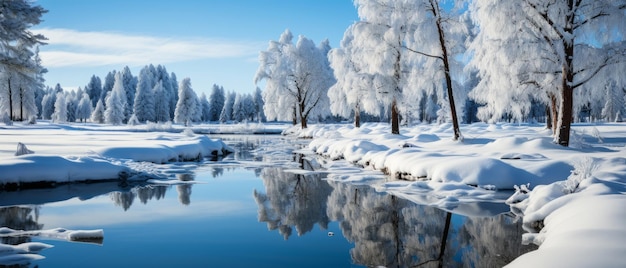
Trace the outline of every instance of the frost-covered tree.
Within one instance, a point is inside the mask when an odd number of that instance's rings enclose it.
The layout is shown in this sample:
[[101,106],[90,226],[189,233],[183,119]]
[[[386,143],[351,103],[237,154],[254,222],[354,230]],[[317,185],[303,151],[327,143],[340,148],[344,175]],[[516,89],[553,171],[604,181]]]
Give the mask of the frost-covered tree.
[[67,122],[75,122],[77,118],[76,119],[76,114],[78,103],[78,102],[74,95],[70,93],[69,93],[64,97],[66,98],[65,103],[66,101]]
[[236,96],[236,92],[230,92],[226,94],[226,99],[225,99],[223,107],[220,114],[219,121],[219,122],[224,123],[234,119],[232,118],[233,112],[233,108]]
[[106,108],[106,99],[109,94],[112,90],[115,82],[115,77],[116,71],[114,70],[106,74],[102,88],[100,98],[102,100]]
[[109,95],[106,99],[106,106],[104,114],[104,118],[106,123],[115,125],[119,125],[123,123],[125,118],[124,113],[126,101],[126,95],[123,82],[123,77],[121,72],[116,72],[114,85]]
[[208,122],[209,121],[216,122],[220,120],[220,115],[225,103],[225,95],[224,88],[215,84],[214,84],[211,91],[209,98],[210,104],[210,113]]
[[[520,98],[525,101],[529,94],[536,95],[550,105],[555,123],[555,142],[564,146],[569,146],[570,128],[574,114],[574,89],[593,90],[609,68],[605,67],[624,61],[625,45],[623,38],[626,34],[626,8],[623,1],[599,0],[570,0],[542,1],[538,0],[508,1],[476,0],[470,5],[469,9],[480,30],[472,46],[473,56],[482,84],[491,83],[492,88],[500,90],[485,102],[489,105],[493,104],[500,107],[491,109],[498,111],[507,106],[492,98],[501,98],[505,99]],[[522,88],[529,92],[510,94],[505,90]]]
[[243,94],[236,94],[235,101],[234,99],[233,105],[232,120],[236,121],[237,122],[241,122],[245,120],[246,116],[244,108],[243,98]]
[[618,87],[615,82],[611,81],[612,82],[607,83],[605,87],[605,92],[606,96],[604,106],[602,110],[602,118],[609,122],[614,122],[621,113],[624,108],[624,93],[622,89]]
[[299,120],[302,128],[306,128],[310,116],[323,117],[329,114],[327,90],[335,81],[327,59],[328,47],[323,44],[318,47],[309,39],[303,36],[299,37],[295,45],[292,41],[294,37],[288,29],[280,35],[279,41],[270,41],[267,51],[262,51],[259,56],[260,65],[255,76],[255,84],[263,80],[267,81],[264,93],[265,109],[264,111],[269,120],[287,120],[291,119],[295,122]]
[[176,105],[175,115],[174,120],[175,123],[183,124],[186,126],[190,126],[196,109],[197,96],[191,86],[190,78],[185,78],[180,82],[178,96],[178,101]]
[[124,123],[130,118],[133,113],[134,107],[134,101],[137,84],[137,80],[132,74],[129,67],[127,66],[121,71],[122,75],[122,82],[124,90],[126,94],[124,109]]
[[0,10],[2,17],[0,21],[0,67],[2,86],[0,86],[0,114],[8,114],[9,120],[16,119],[21,120],[28,116],[37,114],[34,98],[34,90],[38,82],[37,77],[44,70],[37,60],[36,53],[32,51],[37,45],[44,44],[45,37],[31,32],[30,28],[41,22],[41,16],[48,11],[26,0],[17,0],[13,1],[3,1]]
[[57,93],[56,94],[56,99],[54,103],[54,112],[51,117],[52,117],[52,121],[56,123],[66,123],[67,121],[67,109],[66,100],[65,96],[63,92],[59,92]]
[[266,118],[263,109],[264,111],[264,104],[262,92],[260,88],[258,87],[257,86],[253,96],[254,108],[254,117],[257,122],[265,122]]
[[52,115],[54,112],[54,104],[56,100],[56,94],[50,89],[49,88],[47,92],[42,99],[42,118],[48,120],[52,119]]
[[[366,73],[365,61],[361,60],[363,56],[358,53],[365,53],[354,41],[353,30],[357,24],[352,24],[345,32],[339,48],[332,49],[329,54],[329,61],[337,80],[335,84],[329,88],[328,94],[330,102],[330,109],[333,114],[344,117],[348,117],[354,114],[354,123],[356,127],[360,127],[360,115],[362,110],[373,111],[378,111],[380,108],[376,99],[376,95],[372,88],[372,75]],[[364,108],[363,105],[372,105],[373,107]]]
[[90,98],[88,94],[89,93],[83,93],[78,103],[78,105],[76,111],[76,119],[81,121],[79,122],[84,122],[88,119],[89,119],[92,113],[93,108],[92,107]]
[[152,91],[154,95],[155,120],[158,122],[166,122],[170,121],[170,114],[169,103],[170,99],[169,94],[166,90],[163,85],[164,85],[163,81],[159,81],[156,85]]
[[91,121],[95,123],[99,123],[101,124],[105,122],[104,113],[105,112],[104,105],[102,101],[103,100],[98,99],[98,101],[91,115]]
[[92,75],[89,82],[85,88],[86,93],[88,94],[90,99],[92,103],[92,107],[95,107],[100,98],[102,91],[102,84],[101,80],[98,76],[94,75]]
[[145,66],[145,67],[141,69],[139,74],[136,93],[134,103],[134,114],[140,122],[155,121],[155,95],[153,89],[153,80],[154,76],[150,70],[149,66]]
[[175,114],[175,109],[179,99],[179,94],[178,96],[179,88],[179,83],[178,83],[176,74],[173,72],[171,72],[170,77],[170,86],[171,84],[170,92],[169,97],[170,95],[170,118],[174,118]]
[[205,93],[203,92],[200,97],[200,102],[202,109],[202,116],[201,121],[206,122],[208,122],[210,118],[210,114],[211,110],[210,109],[210,105]]
[[[173,116],[177,98],[176,97],[178,93],[175,89],[173,82],[165,67],[166,66],[158,65],[156,68],[155,78],[154,76],[155,84],[161,83],[162,88],[162,92],[158,94],[155,94],[155,108],[161,110],[159,109],[167,110],[168,115],[163,114],[156,116],[159,117],[156,121],[165,122],[170,121]],[[159,107],[157,106],[157,102],[163,106]],[[157,101],[156,98],[161,98],[162,100]],[[157,114],[162,112],[160,110]]]

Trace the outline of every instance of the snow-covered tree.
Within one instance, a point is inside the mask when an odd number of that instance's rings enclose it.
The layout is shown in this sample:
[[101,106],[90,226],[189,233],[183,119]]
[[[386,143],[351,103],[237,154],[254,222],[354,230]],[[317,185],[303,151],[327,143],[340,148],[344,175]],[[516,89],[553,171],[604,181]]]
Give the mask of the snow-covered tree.
[[253,96],[254,108],[254,117],[257,122],[265,122],[266,118],[263,109],[264,111],[264,104],[262,92],[260,88],[258,87],[257,86]]
[[226,98],[222,109],[220,114],[219,121],[219,122],[224,123],[234,119],[232,118],[233,112],[233,108],[236,96],[236,92],[230,92],[226,94]]
[[[179,87],[179,83],[178,83],[176,74],[173,72],[171,72],[170,77],[170,86],[171,84],[170,92],[169,97],[170,95],[170,118],[174,118],[176,105],[178,102],[179,96],[178,98]],[[163,88],[167,89],[167,86]]]
[[92,103],[92,107],[95,107],[97,103],[100,98],[102,90],[102,84],[101,80],[98,76],[94,75],[92,75],[89,82],[85,88],[86,93],[88,94],[90,99]]
[[91,115],[91,121],[95,123],[99,123],[101,124],[105,122],[104,113],[105,112],[104,105],[102,101],[103,100],[98,99],[98,101]]
[[149,66],[145,66],[145,67],[141,69],[139,74],[136,93],[134,103],[134,113],[140,122],[155,121],[155,95],[153,89],[153,76],[150,70]]
[[265,113],[269,120],[287,120],[291,119],[295,122],[299,120],[302,128],[306,128],[310,116],[322,117],[329,114],[327,90],[335,82],[327,58],[328,48],[323,45],[319,48],[308,38],[300,36],[296,44],[292,42],[293,36],[287,28],[281,35],[278,41],[270,41],[267,51],[262,51],[259,56],[260,65],[255,76],[255,84],[265,79],[266,83],[264,94],[265,108]]
[[243,96],[240,94],[236,94],[235,101],[234,99],[233,105],[232,120],[237,121],[235,122],[240,122],[245,120],[245,111],[243,105]]
[[[535,0],[511,1],[476,0],[468,7],[480,30],[472,46],[474,66],[479,70],[481,85],[489,84],[499,92],[486,99],[487,107],[492,104],[499,107],[489,108],[494,111],[503,110],[512,98],[521,98],[524,102],[531,93],[549,104],[555,121],[555,142],[568,147],[571,122],[574,115],[574,89],[593,90],[608,67],[624,61],[625,45],[623,38],[626,34],[626,8],[623,1],[599,0],[586,0],[572,1],[568,0],[546,1]],[[504,104],[494,98],[509,99]],[[517,94],[517,89],[528,90]],[[513,89],[514,95],[506,91]]]
[[38,54],[32,51],[38,45],[42,44],[45,39],[42,35],[32,33],[29,29],[41,22],[41,16],[48,11],[26,0],[16,0],[14,1],[3,1],[0,10],[2,17],[0,21],[0,67],[2,86],[0,86],[0,114],[8,114],[10,120],[15,119],[22,120],[26,117],[37,114],[34,98],[34,91],[40,81],[37,78],[44,70],[38,61]]
[[122,75],[122,82],[124,90],[126,94],[124,109],[124,123],[130,118],[133,113],[134,107],[134,101],[137,84],[137,80],[132,74],[129,67],[127,66],[121,71]]
[[115,77],[116,71],[114,70],[106,74],[102,88],[100,98],[102,100],[106,108],[106,99],[109,94],[112,90],[115,82]]
[[613,122],[617,120],[618,115],[620,115],[625,106],[624,101],[624,91],[619,87],[618,87],[614,81],[610,81],[612,82],[607,83],[605,87],[605,91],[606,97],[604,106],[602,110],[602,118],[609,122]]
[[122,72],[116,72],[114,85],[109,95],[106,99],[106,106],[104,114],[104,118],[106,123],[115,125],[119,125],[123,123],[125,118],[124,113],[126,101],[126,94],[124,89],[123,78]]
[[76,111],[76,119],[81,121],[79,122],[84,122],[88,119],[89,119],[92,113],[93,108],[92,107],[90,98],[88,94],[89,93],[83,93],[78,103],[78,105]]
[[70,93],[65,95],[66,100],[65,100],[67,109],[66,107],[67,117],[66,115],[67,122],[75,122],[77,118],[76,117],[76,113],[78,104],[77,100],[73,94]]
[[215,84],[214,84],[212,88],[212,90],[209,97],[210,105],[210,114],[208,122],[209,121],[216,122],[220,120],[220,115],[224,106],[225,100],[225,95],[224,88]]
[[155,120],[158,122],[166,122],[170,121],[170,114],[169,103],[170,99],[169,94],[166,90],[163,85],[164,85],[163,81],[159,81],[156,85],[152,91],[154,95],[154,99],[155,101],[154,105],[155,111]]
[[207,98],[206,94],[203,92],[200,97],[200,102],[202,109],[202,116],[201,121],[206,122],[210,121],[210,114],[211,110],[210,109],[210,105]]
[[67,109],[66,100],[65,96],[63,92],[60,92],[56,93],[56,99],[54,105],[54,112],[52,115],[52,121],[56,123],[63,123],[67,122]]
[[175,123],[183,124],[187,126],[191,125],[196,107],[197,100],[197,96],[193,90],[191,86],[190,78],[185,78],[180,82],[178,96],[178,101],[176,105],[175,115],[174,120]]

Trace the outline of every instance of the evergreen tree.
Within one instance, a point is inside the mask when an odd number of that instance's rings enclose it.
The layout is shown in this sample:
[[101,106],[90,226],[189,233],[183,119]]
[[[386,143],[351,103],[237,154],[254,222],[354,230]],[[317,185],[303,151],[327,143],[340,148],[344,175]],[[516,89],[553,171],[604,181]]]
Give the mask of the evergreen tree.
[[81,121],[79,122],[84,122],[88,119],[89,119],[92,113],[92,109],[91,102],[89,95],[87,93],[83,93],[78,104],[76,112],[76,119]]
[[196,107],[197,97],[191,86],[190,78],[185,78],[180,82],[178,96],[178,101],[176,105],[175,115],[174,120],[175,123],[183,124],[186,126],[190,126],[193,119],[194,114]]
[[265,115],[263,110],[264,108],[264,103],[261,89],[257,86],[253,97],[255,118],[258,122],[265,122],[266,120]]
[[103,102],[99,99],[91,115],[91,121],[95,123],[99,123],[101,124],[105,122],[104,113],[105,111]]
[[132,74],[128,66],[126,66],[122,71],[122,77],[123,87],[126,94],[124,109],[124,121],[126,123],[133,113],[134,107],[134,102],[137,84],[137,80]]
[[220,114],[219,121],[222,123],[228,122],[228,121],[232,120],[234,102],[236,97],[236,93],[234,92],[229,92],[226,96],[226,97],[223,108]]
[[115,74],[115,80],[113,88],[110,93],[106,100],[106,108],[104,114],[105,122],[109,124],[118,125],[122,124],[124,120],[124,108],[126,100],[126,94],[124,90],[123,79],[121,71]]
[[153,89],[153,76],[148,65],[147,67],[142,68],[139,74],[138,80],[137,89],[134,102],[134,114],[140,122],[153,121],[156,119],[155,112],[155,95],[152,89]]
[[203,92],[200,97],[200,102],[202,109],[202,116],[201,121],[206,122],[210,121],[210,114],[211,110],[210,107],[210,103],[209,103],[205,93]]
[[[171,120],[170,115],[170,99],[169,94],[165,88],[163,81],[159,81],[153,90],[154,94],[155,102],[155,114],[157,122],[167,122]],[[168,81],[167,83],[169,83],[169,79]]]
[[90,99],[92,103],[92,107],[95,107],[97,103],[100,98],[102,91],[102,84],[101,80],[98,76],[94,75],[93,74],[88,84],[85,88],[86,93],[88,94]]
[[115,75],[116,71],[114,70],[110,72],[105,76],[105,77],[100,96],[100,98],[103,102],[105,105],[105,109],[106,107],[106,99],[113,88],[115,81]]
[[66,108],[67,116],[66,114],[67,122],[75,122],[77,118],[76,117],[76,113],[78,104],[76,99],[74,95],[70,94],[68,94],[64,97],[66,98],[65,103],[66,101]]
[[53,114],[52,115],[52,121],[56,123],[66,123],[67,121],[67,111],[66,100],[65,96],[63,92],[60,92],[56,93],[56,99],[54,103],[54,107],[55,109]]
[[223,87],[214,84],[211,92],[209,97],[210,111],[209,115],[209,119],[208,121],[216,122],[220,120],[220,115],[224,105],[225,101],[225,95]]

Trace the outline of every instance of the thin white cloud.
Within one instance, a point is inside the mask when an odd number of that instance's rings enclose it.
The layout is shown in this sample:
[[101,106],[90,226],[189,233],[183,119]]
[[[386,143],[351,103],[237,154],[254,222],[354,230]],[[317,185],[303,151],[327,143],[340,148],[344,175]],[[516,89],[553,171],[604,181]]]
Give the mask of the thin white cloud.
[[33,31],[42,34],[48,38],[48,45],[41,48],[40,56],[45,67],[87,67],[113,65],[128,65],[135,66],[153,63],[159,64],[216,58],[250,57],[256,54],[266,46],[266,42],[249,42],[233,40],[201,38],[178,39],[149,36],[142,36],[108,32],[83,32],[69,29],[46,28]]

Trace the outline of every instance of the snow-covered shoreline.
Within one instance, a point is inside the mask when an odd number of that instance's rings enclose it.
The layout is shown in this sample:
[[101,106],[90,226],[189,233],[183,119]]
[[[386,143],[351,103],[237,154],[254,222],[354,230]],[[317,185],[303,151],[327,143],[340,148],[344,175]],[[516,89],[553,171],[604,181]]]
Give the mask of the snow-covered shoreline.
[[[325,164],[330,174],[328,179],[370,185],[378,190],[401,196],[418,203],[437,207],[457,213],[469,215],[476,213],[471,206],[483,201],[504,202],[495,198],[498,189],[518,189],[507,201],[514,213],[522,218],[528,233],[523,236],[525,242],[538,244],[540,249],[521,256],[511,263],[509,267],[626,267],[626,245],[622,242],[626,234],[626,166],[626,124],[615,123],[574,125],[572,146],[568,148],[553,144],[550,132],[540,125],[512,124],[477,124],[463,126],[464,141],[452,141],[450,125],[420,125],[403,129],[400,135],[391,135],[387,124],[365,124],[360,129],[347,125],[316,125],[304,130],[293,128],[284,132],[313,139],[307,149],[330,160]],[[363,166],[366,172],[357,173],[345,172],[347,166],[340,161]],[[403,180],[389,180],[380,171]]]
[[[160,132],[134,132],[135,128],[125,129],[113,126],[75,126],[40,123],[41,124],[8,127],[0,130],[3,139],[0,143],[0,188],[11,189],[30,188],[77,182],[121,180],[143,180],[150,179],[151,175],[134,168],[138,163],[145,162],[159,164],[189,161],[199,161],[206,157],[220,156],[235,151],[220,140],[194,134],[190,131],[176,131],[183,133]],[[19,143],[25,144],[34,153],[15,156],[15,146]]]

